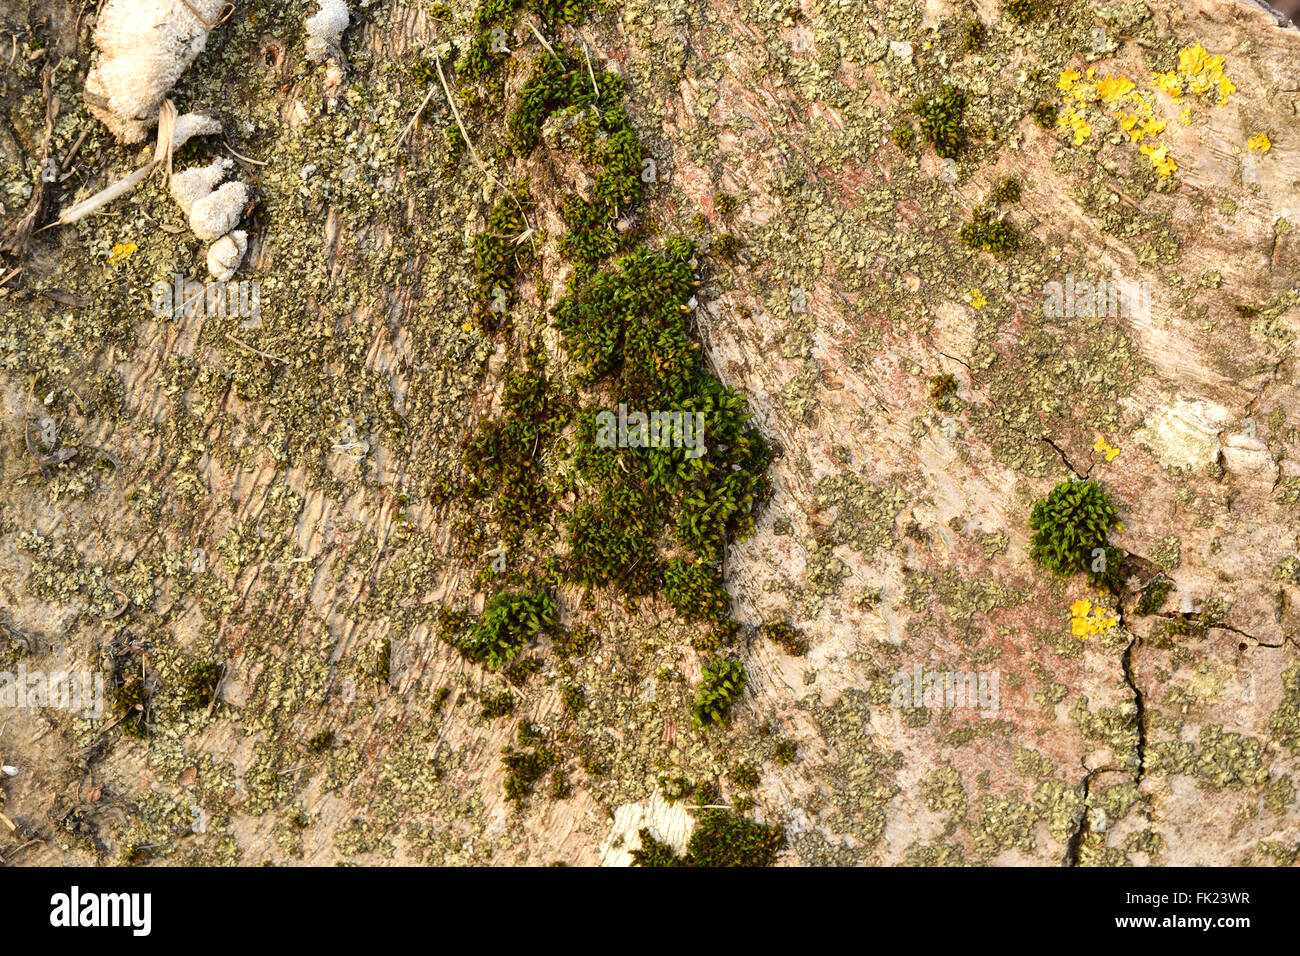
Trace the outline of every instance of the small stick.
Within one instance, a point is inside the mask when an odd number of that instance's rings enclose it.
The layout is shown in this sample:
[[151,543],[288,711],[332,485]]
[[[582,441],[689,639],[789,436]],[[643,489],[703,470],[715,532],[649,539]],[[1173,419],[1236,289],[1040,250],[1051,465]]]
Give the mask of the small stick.
[[588,71],[595,93],[599,97],[600,93],[589,56],[584,42],[582,48]]
[[530,20],[527,24],[530,29],[549,53],[559,59],[560,57]]
[[20,266],[16,268],[2,279],[0,279],[0,287],[2,287],[12,279],[23,271],[23,267]]
[[407,136],[410,133],[424,109],[435,92],[435,87],[430,85],[428,92],[394,145],[399,147]]
[[75,223],[131,191],[148,176],[155,167],[155,163],[151,162],[136,170],[128,176],[105,188],[95,195],[63,212],[57,220],[38,231]]
[[270,166],[269,161],[258,161],[242,155],[234,150],[228,142],[224,144],[226,149],[235,157],[242,162],[260,166]]
[[276,361],[286,365],[290,364],[287,360],[257,349],[235,337],[233,334],[226,333],[226,338],[253,353],[270,360]]
[[72,161],[80,149],[88,135],[89,130],[83,130],[64,159],[61,165],[62,170],[66,172],[70,167]]

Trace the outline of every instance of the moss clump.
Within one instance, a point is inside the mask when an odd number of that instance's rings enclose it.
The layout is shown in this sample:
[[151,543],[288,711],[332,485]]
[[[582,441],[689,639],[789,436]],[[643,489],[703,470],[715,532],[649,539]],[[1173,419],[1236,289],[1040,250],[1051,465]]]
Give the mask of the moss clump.
[[481,716],[487,720],[497,719],[510,716],[514,712],[515,702],[513,695],[506,689],[499,692],[486,695],[482,698]]
[[1035,123],[1041,128],[1050,129],[1055,127],[1058,117],[1058,109],[1056,105],[1048,102],[1039,102],[1031,109],[1031,115]]
[[1041,0],[1009,0],[1004,9],[1006,16],[1016,22],[1024,24],[1029,23],[1036,19],[1043,11]]
[[553,598],[546,592],[530,592],[520,594],[501,592],[489,600],[480,619],[469,632],[454,642],[465,657],[494,671],[500,670],[512,661],[524,647],[546,630],[554,626],[556,619],[556,608]]
[[946,85],[940,93],[928,99],[919,100],[915,105],[915,110],[921,118],[921,131],[923,136],[934,148],[937,154],[944,158],[956,158],[965,146],[965,131],[962,124],[966,100],[964,91],[952,85]]
[[333,731],[325,730],[314,735],[307,743],[307,749],[312,755],[319,756],[325,753],[332,747],[335,737]]
[[715,659],[704,665],[702,679],[693,711],[693,723],[697,729],[726,722],[731,708],[742,696],[748,680],[746,669],[739,661]]
[[981,20],[973,19],[967,26],[963,35],[963,46],[965,50],[970,51],[976,50],[983,46],[987,36],[987,29]]
[[915,135],[915,129],[908,123],[904,123],[894,128],[891,132],[891,138],[894,144],[901,150],[905,150],[909,148],[914,141]]
[[115,707],[121,712],[122,717],[120,725],[126,735],[139,739],[145,739],[148,735],[148,720],[150,701],[142,677],[133,675],[124,680],[113,693]]
[[740,206],[740,201],[738,197],[732,195],[722,191],[715,192],[714,203],[716,208],[721,215],[726,216],[734,212]]
[[751,790],[757,787],[761,779],[759,771],[749,763],[741,763],[734,767],[729,774],[730,779],[735,786],[742,790]]
[[993,219],[991,212],[983,207],[977,207],[972,214],[972,221],[962,225],[958,235],[963,243],[972,248],[990,252],[1000,257],[1018,249],[1020,244],[1020,235],[1017,229],[1006,219]]
[[956,394],[958,386],[955,376],[950,373],[939,374],[929,379],[931,401],[936,409],[942,409],[948,404],[948,400]]
[[548,772],[559,765],[560,755],[557,749],[548,743],[544,735],[531,726],[526,725],[519,730],[518,741],[526,749],[518,750],[510,746],[503,747],[502,756],[503,769],[506,773],[505,790],[508,799],[518,805],[531,794],[535,785]]
[[784,765],[788,765],[793,762],[797,755],[797,749],[795,744],[791,741],[785,740],[777,744],[774,753],[774,758],[778,764]]
[[181,704],[185,710],[204,710],[210,705],[215,697],[218,686],[224,674],[224,667],[211,660],[201,660],[193,664],[186,673],[182,689]]
[[690,562],[684,559],[675,559],[667,564],[664,570],[664,595],[671,606],[687,621],[718,622],[725,618],[729,604],[729,596],[724,587],[719,569],[705,562]]
[[586,696],[582,688],[576,685],[566,685],[561,692],[561,700],[566,714],[571,717],[575,716],[587,707]]
[[807,653],[809,645],[807,638],[787,621],[778,621],[766,624],[762,630],[764,636],[782,647],[786,653],[792,656],[803,656]]
[[1173,580],[1160,574],[1143,589],[1134,612],[1141,617],[1157,613],[1164,604],[1174,584]]
[[1042,566],[1063,575],[1085,572],[1094,583],[1112,583],[1118,574],[1122,553],[1107,542],[1108,533],[1118,522],[1118,512],[1107,492],[1095,481],[1070,480],[1058,484],[1046,498],[1034,505],[1029,523],[1032,530],[1031,557]]
[[598,644],[600,639],[598,633],[585,624],[579,624],[556,636],[553,643],[553,648],[556,655],[565,660],[586,655]]
[[729,264],[734,261],[739,249],[739,241],[735,235],[728,233],[724,233],[715,240],[712,251]]
[[702,812],[688,845],[685,857],[687,865],[709,867],[761,867],[769,865],[784,843],[784,833],[781,827],[758,824],[738,814],[723,809],[709,809]]
[[1021,195],[1021,183],[1016,177],[1004,177],[992,193],[992,200],[997,203],[1006,203],[1019,202]]
[[784,831],[780,827],[758,824],[732,811],[720,809],[707,809],[700,814],[684,855],[679,857],[670,846],[657,840],[646,828],[640,831],[641,847],[632,852],[634,864],[639,866],[736,867],[762,867],[770,865],[785,841]]
[[512,686],[521,687],[527,683],[528,679],[541,671],[542,667],[542,661],[535,657],[527,657],[515,661],[503,669],[503,676]]
[[551,381],[540,369],[542,358],[535,354],[530,369],[507,372],[502,402],[504,417],[484,423],[464,447],[464,461],[470,478],[465,491],[474,498],[496,493],[491,507],[501,540],[510,551],[518,545],[524,533],[551,517],[553,495],[542,474],[540,456],[564,427],[570,416],[569,408],[554,391]]
[[642,867],[675,867],[684,865],[671,846],[656,839],[647,828],[641,828],[639,832],[640,846],[631,852],[634,865]]

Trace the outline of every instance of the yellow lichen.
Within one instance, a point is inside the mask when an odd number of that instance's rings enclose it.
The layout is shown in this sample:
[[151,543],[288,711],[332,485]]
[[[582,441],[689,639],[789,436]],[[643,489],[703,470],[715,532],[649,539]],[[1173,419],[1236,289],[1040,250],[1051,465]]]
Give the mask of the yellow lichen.
[[1248,140],[1247,145],[1249,149],[1263,153],[1267,153],[1271,148],[1271,142],[1268,136],[1263,133],[1259,133]]
[[1106,633],[1118,624],[1117,618],[1111,616],[1102,608],[1095,606],[1089,598],[1082,598],[1070,605],[1071,617],[1071,627],[1073,635],[1082,639]]
[[1120,454],[1120,449],[1109,444],[1103,436],[1099,436],[1094,444],[1094,450],[1100,454],[1104,455],[1107,462],[1113,461]]
[[115,266],[128,259],[138,248],[137,244],[133,242],[126,243],[118,243],[113,246],[108,261],[109,265]]

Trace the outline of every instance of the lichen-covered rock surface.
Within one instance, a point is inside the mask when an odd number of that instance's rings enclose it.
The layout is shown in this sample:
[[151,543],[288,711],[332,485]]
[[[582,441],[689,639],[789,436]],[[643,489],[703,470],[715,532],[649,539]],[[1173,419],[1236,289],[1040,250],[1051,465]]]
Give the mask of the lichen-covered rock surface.
[[[178,109],[219,115],[226,135],[192,139],[176,156],[177,172],[227,160],[248,195],[236,218],[247,248],[227,284],[208,283],[206,247],[157,175],[95,217],[35,234],[0,272],[0,673],[102,676],[102,714],[43,698],[0,706],[0,813],[0,856],[10,863],[518,864],[738,860],[793,865],[1293,865],[1300,857],[1300,406],[1294,347],[1300,334],[1300,32],[1238,0],[1033,4],[812,0],[354,3],[336,58],[309,62],[305,22],[316,5],[247,0],[170,90]],[[565,296],[636,248],[665,256],[647,300],[690,272],[683,322],[697,351],[650,345],[656,371],[689,361],[741,397],[770,450],[769,493],[725,526],[725,548],[687,553],[674,515],[712,513],[685,498],[652,515],[640,590],[575,585],[571,525],[601,471],[580,456],[583,409],[616,406],[617,361],[592,379],[557,318]],[[153,158],[152,144],[121,145],[86,102],[94,3],[0,3],[14,54],[0,80],[0,215],[7,233],[36,205],[39,224]],[[1061,576],[1035,560],[1034,506],[1077,477],[1096,482],[1116,509],[1085,572]],[[708,580],[722,573],[730,607],[686,604]],[[638,199],[604,172],[632,163]],[[579,231],[579,214],[599,207],[610,222]],[[631,350],[637,324],[604,344]]]

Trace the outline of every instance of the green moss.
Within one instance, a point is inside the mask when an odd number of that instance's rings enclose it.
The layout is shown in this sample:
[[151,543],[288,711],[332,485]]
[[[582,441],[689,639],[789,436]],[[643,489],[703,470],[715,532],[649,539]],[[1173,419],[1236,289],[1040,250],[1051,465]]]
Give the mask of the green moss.
[[640,846],[631,852],[633,860],[633,865],[644,867],[674,867],[683,865],[672,847],[654,838],[650,831],[646,828],[641,828],[639,832]]
[[1073,480],[1059,483],[1045,499],[1035,504],[1029,521],[1032,532],[1031,557],[1042,566],[1063,575],[1085,572],[1094,583],[1113,583],[1118,576],[1122,553],[1107,542],[1108,533],[1118,522],[1118,512],[1107,492],[1097,482]]
[[123,734],[139,739],[145,739],[148,735],[148,724],[150,708],[150,701],[143,679],[137,674],[132,674],[121,682],[113,694],[114,703],[122,718],[120,724]]
[[726,722],[731,708],[742,696],[748,680],[747,671],[739,661],[715,659],[704,665],[702,678],[693,710],[693,723],[697,729]]
[[485,695],[482,699],[481,715],[486,721],[510,716],[515,711],[515,701],[513,695],[506,689],[498,692]]
[[1006,203],[1019,202],[1021,195],[1021,183],[1016,177],[1005,177],[999,183],[992,194],[992,201],[999,203]]
[[556,607],[553,599],[548,593],[540,592],[515,593],[503,592],[496,595],[486,604],[482,615],[468,634],[457,635],[451,640],[467,658],[492,670],[500,670],[512,661],[525,646],[554,625],[556,620]]
[[[519,543],[524,533],[552,516],[554,496],[543,475],[540,457],[563,429],[570,416],[569,407],[555,392],[548,376],[534,367],[526,370],[514,370],[506,374],[502,406],[505,413],[501,418],[483,423],[465,445],[464,462],[470,478],[465,490],[472,496],[481,497],[495,493],[491,511],[501,540],[510,551]],[[539,366],[542,360],[538,356],[534,361]]]
[[983,207],[976,207],[972,214],[972,220],[961,227],[959,237],[963,243],[972,248],[990,252],[999,257],[1004,256],[1018,249],[1020,245],[1020,235],[1018,230],[1006,219],[993,219],[990,211]]
[[686,620],[716,622],[724,618],[729,606],[729,597],[723,585],[720,569],[702,561],[692,562],[683,559],[673,559],[664,568],[664,595],[671,606]]
[[562,659],[567,659],[586,656],[598,643],[600,639],[597,632],[585,624],[579,624],[563,632],[554,639],[553,646],[554,652]]
[[719,809],[703,810],[688,845],[685,857],[687,865],[711,867],[761,867],[769,865],[785,842],[784,833],[780,827],[758,824],[738,814]]
[[987,29],[981,20],[973,19],[968,24],[963,34],[963,47],[968,51],[975,51],[984,45],[987,35]]
[[1170,578],[1160,575],[1148,584],[1143,590],[1134,612],[1140,616],[1150,615],[1158,612],[1164,604],[1175,583]]
[[1007,17],[1019,23],[1026,24],[1036,19],[1043,11],[1043,6],[1041,0],[1008,0],[1004,8],[1004,12]]
[[749,763],[743,763],[733,767],[729,775],[732,783],[741,790],[753,790],[759,785],[761,778],[759,771]]
[[1055,104],[1047,102],[1037,102],[1031,110],[1031,115],[1035,123],[1040,127],[1046,129],[1051,129],[1055,127],[1058,119],[1058,109]]
[[784,765],[788,765],[794,761],[797,755],[797,747],[792,741],[784,740],[777,744],[774,753],[774,758],[778,764]]
[[939,156],[946,158],[956,158],[965,146],[966,134],[962,124],[966,101],[964,90],[948,84],[935,96],[917,101],[914,108],[921,119],[921,132],[926,141],[932,145]]
[[716,239],[713,245],[713,252],[725,261],[729,263],[734,261],[739,248],[739,241],[736,236],[729,233],[724,233]]
[[576,685],[566,685],[561,692],[561,700],[566,714],[571,717],[575,716],[587,707],[587,701],[586,696],[582,688]]
[[655,839],[648,829],[640,830],[641,847],[631,852],[635,866],[737,867],[762,867],[770,865],[785,841],[784,831],[778,827],[755,823],[737,813],[721,809],[709,809],[701,812],[684,855],[679,857],[670,846]]
[[915,131],[913,126],[909,123],[904,123],[895,127],[891,132],[891,138],[894,144],[901,150],[906,150],[911,146],[915,138]]
[[740,201],[738,197],[732,195],[722,191],[717,191],[714,196],[714,203],[715,207],[721,215],[727,216],[734,212],[740,206]]
[[520,727],[518,741],[522,746],[530,749],[516,749],[508,745],[502,750],[502,765],[506,774],[505,791],[508,799],[517,804],[522,803],[532,792],[537,782],[559,764],[560,753],[540,732],[529,726]]
[[224,674],[223,666],[213,661],[202,660],[194,663],[186,673],[181,694],[181,706],[187,710],[206,710],[213,700],[219,684]]
[[787,621],[777,621],[766,624],[762,629],[763,636],[779,645],[791,656],[804,656],[807,652],[809,644],[807,638]]
[[335,736],[333,731],[325,730],[314,735],[307,743],[307,748],[310,753],[316,756],[320,756],[330,750],[334,742]]

